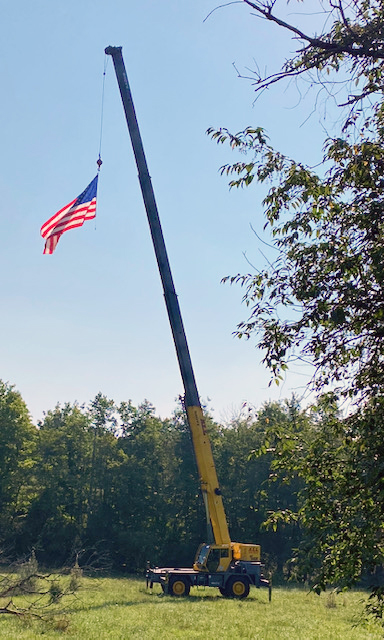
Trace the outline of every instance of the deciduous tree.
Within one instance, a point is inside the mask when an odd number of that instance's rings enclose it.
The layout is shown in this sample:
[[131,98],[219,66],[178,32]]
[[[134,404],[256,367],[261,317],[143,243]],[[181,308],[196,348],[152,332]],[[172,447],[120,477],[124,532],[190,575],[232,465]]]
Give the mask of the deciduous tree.
[[[302,567],[314,576],[316,589],[324,589],[328,581],[348,587],[369,571],[372,578],[373,611],[383,615],[383,590],[372,574],[374,567],[384,563],[382,470],[384,455],[382,450],[384,379],[384,279],[382,252],[384,237],[384,112],[382,63],[384,56],[384,5],[383,0],[319,1],[325,17],[319,32],[309,33],[277,13],[285,3],[271,0],[244,1],[256,15],[291,33],[300,47],[277,71],[263,77],[253,75],[255,88],[258,93],[276,83],[307,77],[318,88],[337,95],[342,108],[343,122],[335,137],[325,140],[323,164],[316,170],[275,150],[261,127],[250,127],[235,135],[224,128],[207,131],[219,143],[228,143],[232,149],[241,153],[239,161],[222,167],[221,172],[231,178],[230,187],[247,187],[253,182],[266,183],[270,188],[264,200],[265,225],[270,231],[277,257],[259,271],[223,278],[243,287],[248,316],[237,328],[238,337],[255,337],[276,380],[282,377],[293,359],[303,359],[313,365],[315,386],[320,394],[332,390],[331,402],[316,428],[298,434],[288,427],[284,433],[276,432],[273,448],[276,470],[304,480],[299,509],[293,512],[277,510],[269,522],[300,521],[310,535],[310,544],[301,557],[307,561]],[[344,396],[353,400],[349,417],[343,420],[335,412],[334,399]],[[302,2],[301,9],[305,12],[310,3]],[[340,84],[345,96],[340,101]]]
[[10,544],[14,542],[15,536],[22,526],[32,498],[34,490],[33,472],[36,455],[37,430],[33,425],[26,405],[21,396],[12,386],[0,380],[0,542]]

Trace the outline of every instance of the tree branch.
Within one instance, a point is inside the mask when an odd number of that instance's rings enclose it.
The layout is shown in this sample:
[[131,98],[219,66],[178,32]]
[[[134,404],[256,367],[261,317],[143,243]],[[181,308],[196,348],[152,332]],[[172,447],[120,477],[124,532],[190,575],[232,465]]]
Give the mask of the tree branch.
[[13,604],[12,600],[10,600],[6,606],[0,608],[0,614],[9,614],[18,616],[22,616],[24,614],[20,611],[14,610],[10,608]]
[[[269,6],[263,5],[259,6],[250,0],[243,0],[245,3],[256,11],[266,19],[271,21],[295,34],[298,38],[308,42],[310,46],[317,48],[332,54],[345,53],[355,58],[362,57],[370,57],[375,60],[384,58],[384,48],[382,47],[374,51],[365,46],[354,47],[345,43],[341,43],[329,42],[320,38],[312,37],[302,31],[293,25],[282,20],[272,13],[273,5]],[[353,33],[349,26],[348,27],[349,31]]]

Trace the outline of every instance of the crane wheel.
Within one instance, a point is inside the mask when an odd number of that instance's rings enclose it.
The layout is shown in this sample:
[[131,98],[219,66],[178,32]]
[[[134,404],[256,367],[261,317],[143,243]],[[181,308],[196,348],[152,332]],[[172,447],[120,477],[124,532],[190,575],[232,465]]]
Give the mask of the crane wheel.
[[249,582],[246,578],[240,577],[232,577],[227,583],[225,590],[225,594],[227,597],[241,599],[245,598],[249,595],[250,587]]
[[169,595],[180,597],[188,597],[190,590],[190,584],[187,579],[183,577],[178,577],[180,578],[175,578],[171,579],[169,584],[168,591]]

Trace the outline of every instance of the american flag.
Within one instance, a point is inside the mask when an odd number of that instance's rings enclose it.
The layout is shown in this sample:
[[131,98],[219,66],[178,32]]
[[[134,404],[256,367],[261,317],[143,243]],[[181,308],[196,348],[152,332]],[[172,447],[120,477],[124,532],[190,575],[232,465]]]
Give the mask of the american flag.
[[73,228],[82,226],[85,221],[95,218],[96,214],[96,198],[97,192],[98,174],[82,193],[82,194],[52,216],[41,228],[40,234],[46,241],[43,253],[48,255],[53,253],[62,234],[66,231]]

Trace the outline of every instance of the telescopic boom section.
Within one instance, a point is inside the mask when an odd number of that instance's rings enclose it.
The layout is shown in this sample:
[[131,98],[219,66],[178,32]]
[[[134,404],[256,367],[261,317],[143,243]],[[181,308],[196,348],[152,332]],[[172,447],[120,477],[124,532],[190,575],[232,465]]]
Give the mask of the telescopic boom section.
[[122,54],[122,47],[107,47],[104,52],[112,57],[138,170],[139,179],[164,293],[165,300],[185,392],[185,405],[197,463],[208,522],[211,525],[215,544],[227,544],[231,542],[210,443],[207,433],[202,408],[200,402],[178,300],[175,290],[154,194],[131,94]]

